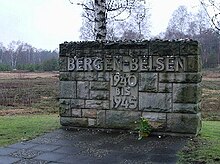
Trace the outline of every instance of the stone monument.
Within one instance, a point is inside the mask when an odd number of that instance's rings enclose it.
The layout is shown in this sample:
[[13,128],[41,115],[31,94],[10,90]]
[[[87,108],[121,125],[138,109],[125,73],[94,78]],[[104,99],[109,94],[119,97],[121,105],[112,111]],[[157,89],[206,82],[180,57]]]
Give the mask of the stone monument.
[[138,126],[134,123],[142,117],[147,118],[153,128],[154,132],[164,134],[197,135],[201,128],[201,115],[200,111],[201,105],[201,67],[200,56],[197,42],[192,40],[168,41],[154,40],[156,41],[148,41],[136,42],[132,41],[124,42],[97,42],[93,41],[89,42],[65,42],[60,45],[60,93],[59,97],[60,105],[60,119],[61,125],[71,127],[86,127],[116,129],[129,129],[133,130]]

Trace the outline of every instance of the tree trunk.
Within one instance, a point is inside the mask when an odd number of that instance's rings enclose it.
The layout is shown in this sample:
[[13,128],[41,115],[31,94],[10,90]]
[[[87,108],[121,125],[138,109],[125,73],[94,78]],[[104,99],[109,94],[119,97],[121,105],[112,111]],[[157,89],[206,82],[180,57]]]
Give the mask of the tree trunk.
[[104,41],[106,38],[107,29],[106,28],[106,0],[94,0],[95,2],[95,21],[94,19],[95,23],[95,36],[97,41]]

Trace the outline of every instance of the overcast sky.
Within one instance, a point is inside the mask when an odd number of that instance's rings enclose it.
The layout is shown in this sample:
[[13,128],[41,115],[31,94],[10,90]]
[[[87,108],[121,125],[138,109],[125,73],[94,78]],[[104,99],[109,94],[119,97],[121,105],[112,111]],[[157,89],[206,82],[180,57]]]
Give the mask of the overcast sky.
[[[18,40],[28,43],[37,48],[41,48],[45,49],[52,50],[59,47],[57,46],[65,41],[75,41],[79,40],[79,30],[81,26],[81,14],[82,10],[80,6],[75,5],[71,5],[68,0],[0,0],[0,41],[6,46],[13,40],[17,41]],[[198,1],[194,0],[150,0],[151,16],[151,29],[152,35],[156,35],[165,30],[167,26],[169,20],[174,10],[178,8],[178,6],[183,5],[187,6],[189,10],[195,10],[198,6]],[[77,2],[77,0],[73,0],[71,1]]]

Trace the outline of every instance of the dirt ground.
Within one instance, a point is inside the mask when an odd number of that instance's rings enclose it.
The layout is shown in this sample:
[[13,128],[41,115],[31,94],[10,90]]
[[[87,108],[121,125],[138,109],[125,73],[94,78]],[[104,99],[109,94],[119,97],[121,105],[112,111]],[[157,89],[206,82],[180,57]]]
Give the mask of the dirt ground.
[[216,120],[220,121],[220,71],[207,71],[203,72],[202,91],[202,105],[201,109],[202,111],[202,115],[203,119],[208,120]]
[[[26,78],[56,78],[60,75],[59,74],[58,72],[0,72],[0,79],[3,79]],[[203,74],[203,80],[208,81],[220,81],[220,70],[219,72],[215,71],[216,72],[212,71],[205,71]]]
[[58,72],[0,72],[0,79],[19,79],[23,78],[22,79],[26,78],[30,79],[37,78],[57,78],[59,74]]
[[203,74],[203,80],[208,81],[220,81],[220,71],[204,71]]
[[59,81],[58,76],[60,75],[56,72],[33,73],[31,72],[0,72],[0,116],[9,115],[14,115],[44,113],[58,113],[58,85]]
[[23,115],[34,114],[38,114],[42,113],[42,111],[38,109],[26,109],[28,108],[24,109],[20,109],[16,108],[16,109],[0,110],[0,116],[4,116],[19,115]]

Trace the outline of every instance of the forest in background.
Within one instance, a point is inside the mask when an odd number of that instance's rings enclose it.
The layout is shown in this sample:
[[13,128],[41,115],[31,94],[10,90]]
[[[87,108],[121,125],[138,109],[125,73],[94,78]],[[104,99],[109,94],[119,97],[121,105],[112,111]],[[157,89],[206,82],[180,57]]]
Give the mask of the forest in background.
[[26,43],[19,41],[12,41],[6,48],[1,42],[0,45],[0,71],[22,70],[33,71],[58,71],[58,49],[51,51],[40,49],[38,49],[27,43]]

